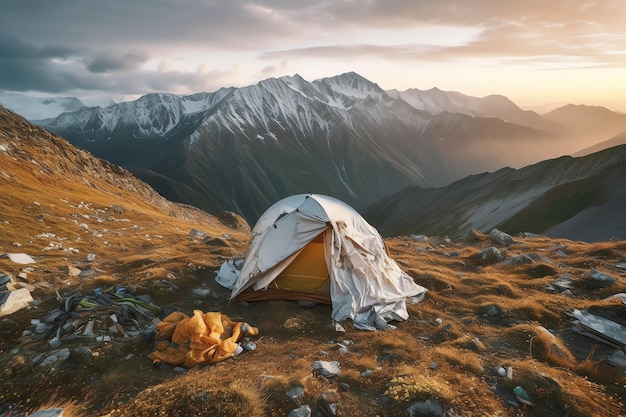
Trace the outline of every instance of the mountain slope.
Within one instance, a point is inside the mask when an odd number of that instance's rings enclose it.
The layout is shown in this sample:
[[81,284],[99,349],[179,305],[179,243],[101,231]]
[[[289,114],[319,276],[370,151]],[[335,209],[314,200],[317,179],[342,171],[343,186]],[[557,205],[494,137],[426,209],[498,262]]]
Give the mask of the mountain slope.
[[365,217],[385,235],[405,235],[411,233],[440,235],[445,234],[451,237],[460,237],[475,229],[487,232],[496,227],[510,233],[531,232],[574,239],[595,241],[626,237],[626,219],[623,215],[623,208],[626,203],[626,145],[578,158],[564,157],[543,162],[517,170],[508,168],[492,173],[470,176],[445,187],[428,189],[413,187],[383,199],[364,210]]
[[508,122],[530,127],[535,129],[561,133],[565,129],[561,124],[545,119],[535,112],[522,110],[514,103],[506,97],[499,95],[491,95],[481,98],[469,96],[458,92],[450,91],[443,91],[437,88],[428,90],[410,89],[403,91],[391,90],[387,92],[393,97],[401,99],[417,109],[433,114],[438,114],[444,112],[465,114],[473,117],[490,118],[497,118]]
[[601,150],[615,147],[626,144],[626,131],[608,140],[604,141],[592,146],[578,151],[571,156],[578,157],[601,151]]
[[185,238],[187,231],[193,227],[204,228],[209,234],[235,233],[212,216],[194,207],[173,203],[165,199],[150,187],[131,175],[128,171],[76,148],[63,139],[55,136],[0,106],[0,174],[2,178],[3,208],[1,213],[0,232],[3,236],[0,252],[12,252],[16,250],[39,255],[47,244],[45,234],[49,230],[66,241],[63,246],[76,248],[75,254],[59,250],[46,253],[50,265],[66,264],[69,259],[82,259],[90,252],[113,259],[121,257],[119,250],[121,246],[131,244],[130,240],[118,243],[124,232],[112,232],[114,228],[134,227],[151,231],[159,226],[163,241]]
[[[348,73],[309,82],[298,76],[267,79],[249,87],[225,89],[183,97],[163,94],[147,95],[134,102],[123,103],[105,108],[85,108],[76,112],[63,114],[46,127],[72,143],[114,163],[129,167],[166,196],[193,204],[213,213],[228,210],[242,214],[251,224],[274,201],[291,194],[313,192],[335,196],[359,209],[385,195],[411,185],[442,186],[467,175],[508,166],[517,167],[561,154],[563,144],[550,133],[493,118],[472,117],[464,114],[445,112],[434,115],[415,108],[403,100],[391,97],[377,85],[354,73]],[[190,200],[188,191],[174,191],[175,184],[183,184],[198,193],[198,198]]]
[[626,131],[626,115],[614,112],[604,107],[598,106],[577,105],[571,104],[564,106],[543,115],[543,118],[565,125],[572,135],[585,136],[592,140],[592,143],[606,140]]

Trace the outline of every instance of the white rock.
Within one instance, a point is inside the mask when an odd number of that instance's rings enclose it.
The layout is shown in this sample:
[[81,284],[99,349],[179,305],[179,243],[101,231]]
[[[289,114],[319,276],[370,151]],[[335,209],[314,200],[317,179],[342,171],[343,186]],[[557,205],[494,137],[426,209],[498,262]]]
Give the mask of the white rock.
[[4,255],[0,256],[1,257],[7,257],[12,261],[19,264],[28,264],[37,262],[34,259],[28,255],[24,253],[5,253]]
[[32,296],[29,290],[25,288],[21,288],[11,291],[9,291],[6,297],[0,306],[0,317],[11,314],[29,305],[33,300]]
[[210,290],[205,288],[197,288],[192,291],[194,295],[196,295],[203,298],[209,295],[210,294]]
[[335,361],[321,361],[317,360],[319,361],[314,361],[312,366],[317,373],[327,378],[329,378],[338,375],[340,372],[340,367],[339,362]]

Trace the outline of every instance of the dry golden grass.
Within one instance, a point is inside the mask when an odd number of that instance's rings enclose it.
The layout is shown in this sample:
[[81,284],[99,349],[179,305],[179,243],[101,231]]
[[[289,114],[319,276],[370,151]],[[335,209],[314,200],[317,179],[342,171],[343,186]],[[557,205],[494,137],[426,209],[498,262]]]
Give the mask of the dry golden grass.
[[[0,142],[9,152],[0,152],[0,184],[5,204],[0,214],[0,252],[25,252],[38,260],[26,277],[40,306],[0,319],[0,401],[26,411],[48,406],[50,397],[70,415],[135,416],[172,415],[284,416],[301,404],[314,405],[319,395],[332,393],[338,399],[342,416],[401,416],[412,402],[435,397],[444,406],[463,416],[624,416],[626,377],[623,368],[610,367],[600,356],[608,347],[586,340],[592,350],[581,355],[568,344],[572,321],[566,312],[598,306],[622,315],[624,308],[618,300],[603,300],[613,293],[626,292],[626,278],[613,265],[626,260],[626,242],[587,243],[545,238],[516,239],[520,242],[505,249],[508,257],[533,254],[546,258],[527,265],[479,266],[474,261],[481,250],[492,245],[485,236],[466,242],[415,243],[406,238],[388,239],[391,254],[416,281],[430,290],[422,304],[409,305],[410,318],[389,332],[362,332],[345,322],[347,334],[338,334],[329,326],[330,307],[321,305],[306,310],[287,300],[253,303],[248,307],[225,304],[229,293],[213,282],[217,267],[225,260],[246,253],[248,229],[230,229],[204,212],[168,203],[120,169],[109,167],[25,122],[15,124],[0,114]],[[149,294],[164,310],[220,309],[235,320],[246,321],[261,329],[256,350],[224,362],[183,372],[168,366],[154,369],[146,356],[153,350],[153,340],[140,338],[92,346],[90,358],[71,357],[55,374],[28,367],[33,355],[49,349],[45,339],[38,345],[21,337],[33,318],[40,318],[57,305],[55,292],[86,291],[114,284],[124,285],[138,293]],[[606,289],[575,288],[574,296],[549,293],[545,286],[564,274],[580,279],[593,266],[617,278],[617,283]],[[316,360],[339,361],[342,373],[330,380],[313,374],[312,362]],[[520,409],[506,405],[516,385],[524,386],[536,406]],[[187,234],[193,227],[228,243],[209,245]],[[70,265],[99,271],[92,279],[72,276],[67,272]],[[0,270],[15,276],[25,267],[0,258]],[[192,288],[209,287],[215,296],[202,299],[191,295]],[[512,380],[493,374],[494,366],[513,367]],[[304,397],[294,400],[285,394],[293,386],[303,387]],[[86,261],[87,253],[95,254],[94,261]],[[348,352],[343,354],[338,342],[344,343]]]

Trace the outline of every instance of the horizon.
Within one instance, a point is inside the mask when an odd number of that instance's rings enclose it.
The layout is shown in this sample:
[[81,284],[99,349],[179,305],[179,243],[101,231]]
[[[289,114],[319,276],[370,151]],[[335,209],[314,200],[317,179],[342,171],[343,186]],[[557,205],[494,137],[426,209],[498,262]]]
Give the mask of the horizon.
[[[90,96],[86,98],[82,97],[36,92],[10,91],[0,90],[0,93],[21,95],[33,98],[47,99],[56,98],[78,98],[86,107],[107,107],[112,104],[116,104],[135,101],[144,96],[150,94],[170,94],[182,96],[187,96],[202,93],[212,93],[222,88],[244,88],[253,86],[264,80],[272,78],[292,77],[300,74],[296,73],[262,79],[250,84],[237,87],[233,86],[223,86],[211,91],[199,91],[188,93],[180,93],[161,91],[152,91],[141,94],[113,97],[112,95],[94,98]],[[544,114],[556,109],[569,105],[595,107],[603,107],[618,114],[626,114],[626,111],[622,111],[600,104],[578,103],[569,102],[555,103],[546,103],[530,105],[524,105],[516,102],[511,97],[505,96],[523,110],[535,111],[539,114]],[[470,96],[463,91],[447,90],[435,86],[427,89],[423,89],[418,87],[410,87],[404,90],[397,91],[404,91],[414,89],[422,91],[427,91],[435,89],[446,92],[455,92]],[[305,79],[308,83],[325,78],[330,78],[343,74],[334,74],[336,75],[322,77],[311,80]],[[504,95],[496,93],[492,93],[482,96],[471,96],[474,97],[483,98],[492,95]],[[396,90],[398,89],[387,89],[379,85],[384,91]],[[367,80],[373,83],[378,84],[375,80]]]
[[495,94],[506,96],[523,109],[553,109],[569,103],[602,106],[617,112],[626,112],[626,85],[622,79],[626,64],[626,35],[622,29],[626,14],[626,4],[599,2],[573,5],[563,0],[549,3],[517,4],[495,4],[487,0],[469,3],[460,1],[448,2],[399,0],[391,3],[375,0],[358,5],[348,0],[321,4],[275,0],[205,4],[192,1],[188,7],[169,0],[157,3],[114,1],[90,4],[75,0],[64,0],[53,3],[42,0],[3,3],[0,15],[0,65],[3,69],[0,91],[76,97],[88,104],[97,100],[136,97],[156,91],[182,95],[214,91],[221,87],[245,87],[264,79],[298,73],[308,81],[354,71],[386,90],[417,88],[424,91],[433,88],[479,97]]

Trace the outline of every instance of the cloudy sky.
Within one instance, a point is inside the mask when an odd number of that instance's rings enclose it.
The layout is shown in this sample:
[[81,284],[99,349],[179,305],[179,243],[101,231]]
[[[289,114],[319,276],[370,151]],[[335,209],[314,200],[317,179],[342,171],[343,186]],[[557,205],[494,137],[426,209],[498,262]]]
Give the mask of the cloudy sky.
[[353,70],[386,89],[433,88],[458,91],[475,96],[504,94],[523,107],[549,109],[568,103],[599,105],[626,112],[626,2],[622,0],[583,1],[559,0],[266,0],[252,1],[230,0],[24,0],[0,2],[0,90],[39,95],[71,95],[95,104],[99,98],[132,99],[149,92],[192,93],[254,84],[262,79],[298,73],[309,81]]

